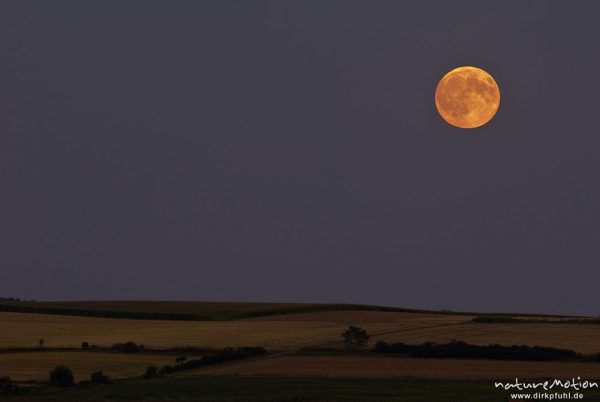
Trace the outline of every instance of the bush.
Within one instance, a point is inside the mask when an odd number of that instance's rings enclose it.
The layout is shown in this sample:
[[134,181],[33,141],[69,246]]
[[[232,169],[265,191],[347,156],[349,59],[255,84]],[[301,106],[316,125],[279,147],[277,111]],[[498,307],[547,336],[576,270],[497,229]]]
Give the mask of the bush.
[[96,384],[109,384],[112,382],[109,376],[105,375],[104,375],[102,371],[97,371],[99,372],[95,372],[91,375],[90,382]]
[[166,365],[160,369],[159,374],[170,374],[176,372],[192,369],[220,363],[233,360],[237,360],[265,354],[266,350],[261,347],[240,347],[238,348],[225,348],[215,352],[212,354],[203,356],[202,358],[193,360],[188,360],[177,365],[176,366]]
[[142,378],[149,379],[158,377],[158,368],[155,366],[148,366],[145,373]]
[[72,371],[68,367],[63,365],[59,365],[53,369],[50,373],[50,377],[49,379],[51,384],[57,386],[68,387],[74,385],[74,377]]
[[0,394],[3,394],[12,392],[17,390],[17,385],[12,381],[10,377],[6,376],[4,377],[0,377]]
[[123,344],[121,343],[113,344],[112,349],[120,351],[124,353],[138,353],[142,351],[143,351],[143,345],[138,345],[134,342],[130,341]]
[[531,346],[522,345],[504,346],[495,344],[486,346],[472,345],[464,342],[454,341],[444,344],[439,344],[428,342],[418,345],[410,345],[402,343],[388,344],[382,341],[377,342],[372,352],[381,353],[389,353],[400,354],[411,357],[428,358],[476,358],[498,360],[519,360],[540,361],[577,360],[582,357],[572,350],[549,347]]
[[81,348],[85,350],[86,350],[90,348],[90,344],[88,342],[84,341],[83,343],[82,341]]
[[170,374],[176,371],[177,371],[177,367],[175,367],[170,365],[166,365],[164,366],[157,372],[161,375]]

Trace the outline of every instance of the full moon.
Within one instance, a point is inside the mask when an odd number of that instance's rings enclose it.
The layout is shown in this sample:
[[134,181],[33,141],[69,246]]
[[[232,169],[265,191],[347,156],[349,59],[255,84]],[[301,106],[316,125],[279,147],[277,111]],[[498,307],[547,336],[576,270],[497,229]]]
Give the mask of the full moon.
[[492,76],[484,70],[470,66],[464,66],[453,69],[440,80],[435,93],[435,104],[440,115],[447,123],[460,128],[474,128],[482,126],[491,120],[497,112],[500,101],[500,93],[498,85]]

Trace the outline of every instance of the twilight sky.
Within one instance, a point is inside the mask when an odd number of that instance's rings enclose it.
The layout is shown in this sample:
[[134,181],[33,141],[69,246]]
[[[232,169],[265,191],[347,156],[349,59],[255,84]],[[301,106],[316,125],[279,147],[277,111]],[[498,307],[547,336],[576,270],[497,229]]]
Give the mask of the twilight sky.
[[[43,299],[157,299],[342,302],[459,310],[600,314],[597,289],[600,282],[600,133],[598,126],[600,83],[600,2],[594,1],[258,1],[11,0],[0,2],[0,296]],[[461,65],[476,65],[493,74],[503,95],[499,112],[491,123],[474,131],[449,127],[436,113],[433,95],[438,81],[448,70]]]

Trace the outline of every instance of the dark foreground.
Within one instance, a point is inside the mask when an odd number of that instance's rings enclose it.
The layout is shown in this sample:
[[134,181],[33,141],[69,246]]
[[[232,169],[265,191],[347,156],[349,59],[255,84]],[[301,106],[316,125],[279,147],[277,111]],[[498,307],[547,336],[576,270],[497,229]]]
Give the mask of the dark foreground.
[[[496,390],[491,382],[471,381],[450,381],[407,379],[374,379],[259,377],[225,376],[190,376],[163,378],[148,380],[123,380],[110,385],[103,385],[62,389],[47,387],[26,391],[22,391],[20,395],[9,396],[5,399],[17,402],[30,401],[56,402],[63,401],[99,402],[116,401],[137,401],[142,402],[157,401],[258,402],[359,402],[373,402],[377,401],[396,402],[507,402],[509,392]],[[600,401],[600,391],[584,392],[584,401]]]

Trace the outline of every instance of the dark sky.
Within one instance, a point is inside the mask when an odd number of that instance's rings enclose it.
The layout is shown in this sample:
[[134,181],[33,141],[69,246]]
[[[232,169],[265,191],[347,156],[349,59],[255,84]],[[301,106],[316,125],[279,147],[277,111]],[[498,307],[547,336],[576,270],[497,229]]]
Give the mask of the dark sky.
[[[436,309],[600,314],[598,287],[600,280],[600,140],[598,126],[600,90],[600,2],[594,1],[244,1],[36,1],[16,0],[0,2],[0,295],[40,299],[108,299],[119,298],[325,302],[352,302]],[[501,86],[500,111],[490,123],[474,131],[450,127],[436,113],[433,95],[438,81],[450,68],[472,64],[490,72]]]

